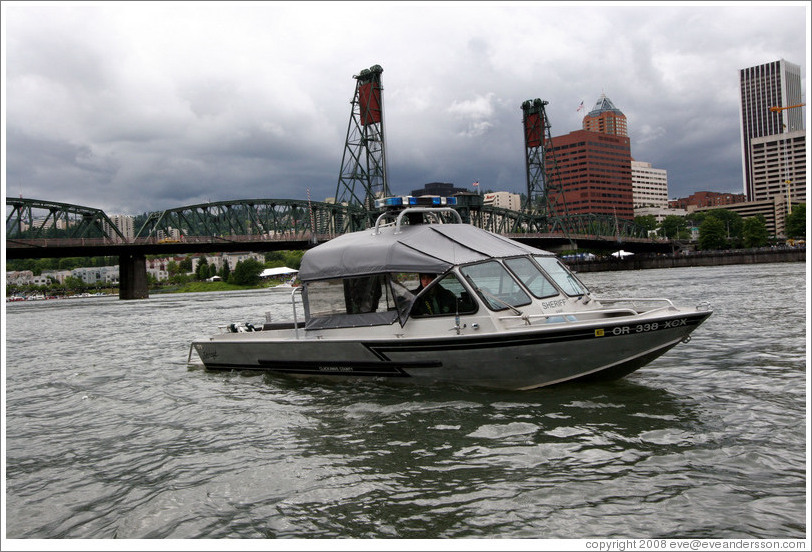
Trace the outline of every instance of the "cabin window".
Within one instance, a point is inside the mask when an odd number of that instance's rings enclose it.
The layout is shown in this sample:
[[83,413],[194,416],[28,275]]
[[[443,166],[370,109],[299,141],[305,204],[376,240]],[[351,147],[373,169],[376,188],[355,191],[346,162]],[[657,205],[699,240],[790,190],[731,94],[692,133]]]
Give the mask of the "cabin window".
[[559,291],[528,257],[524,257],[504,260],[506,265],[519,279],[532,294],[538,298],[544,298],[558,295]]
[[[416,297],[411,309],[411,315],[416,317],[431,316],[446,316],[460,314],[470,314],[477,311],[477,304],[455,274],[451,273],[438,280],[433,280],[427,285],[425,293]],[[416,296],[423,291],[422,283],[427,283],[421,279],[419,274],[412,274],[414,285],[409,290],[412,295]]]
[[385,274],[360,277],[315,281],[307,283],[307,301],[311,317],[329,316],[339,314],[359,314],[386,311],[394,307]]
[[351,327],[390,324],[398,318],[398,314],[387,274],[377,274],[368,276],[314,281],[306,284],[305,306],[308,329],[335,327]]
[[567,295],[572,296],[580,296],[589,293],[586,288],[571,272],[554,257],[550,257],[534,256],[534,258],[542,268]]
[[529,304],[532,300],[500,262],[489,261],[461,268],[461,272],[472,285],[485,303],[493,310],[498,311],[511,307],[515,307]]

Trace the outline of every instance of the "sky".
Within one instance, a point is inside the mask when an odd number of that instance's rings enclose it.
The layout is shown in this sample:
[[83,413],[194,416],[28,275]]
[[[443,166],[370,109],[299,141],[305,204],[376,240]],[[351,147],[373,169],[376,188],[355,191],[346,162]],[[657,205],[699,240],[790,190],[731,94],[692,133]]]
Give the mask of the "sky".
[[553,137],[581,129],[582,118],[604,94],[626,115],[633,158],[668,171],[669,198],[685,197],[697,191],[742,193],[739,69],[783,59],[801,66],[804,100],[809,59],[810,2],[733,3],[481,2],[174,2],[49,3],[2,2],[3,104],[3,185],[5,194],[99,208],[110,214],[137,214],[212,201],[266,198],[323,200],[336,194],[357,74],[373,65],[381,65],[387,166],[390,189],[401,196],[430,182],[452,182],[456,187],[522,193],[526,188],[521,103],[529,99],[545,99]]

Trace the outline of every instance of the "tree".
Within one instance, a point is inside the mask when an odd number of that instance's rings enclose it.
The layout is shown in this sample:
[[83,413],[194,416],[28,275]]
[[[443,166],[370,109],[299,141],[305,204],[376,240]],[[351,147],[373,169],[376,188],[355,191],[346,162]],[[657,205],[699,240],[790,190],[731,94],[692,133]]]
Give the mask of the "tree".
[[264,268],[263,264],[253,259],[247,259],[237,263],[236,267],[232,273],[229,281],[235,285],[252,286],[259,284],[260,280],[260,274]]
[[663,236],[672,239],[688,239],[690,236],[686,229],[686,222],[684,217],[676,215],[667,215],[661,223],[660,228]]
[[185,273],[189,273],[193,271],[192,256],[186,256],[179,264],[179,268]]
[[208,274],[209,266],[208,261],[206,257],[201,257],[201,258],[195,271],[196,278],[201,281],[206,279],[210,275]]
[[786,234],[788,238],[805,239],[806,235],[806,225],[805,216],[806,210],[805,203],[794,205],[791,212],[786,219]]
[[703,250],[724,249],[727,245],[727,232],[725,222],[713,216],[707,216],[699,228],[699,248]]
[[167,271],[170,278],[175,275],[179,273],[181,269],[179,265],[176,261],[172,260],[167,263]]
[[744,246],[749,248],[762,247],[768,244],[769,236],[766,225],[766,221],[762,215],[745,218],[743,222],[743,226],[742,235]]
[[299,269],[301,264],[301,260],[304,253],[304,250],[285,250],[281,251],[273,251],[265,253],[265,268],[272,268],[286,266],[290,268]]
[[219,274],[223,281],[228,281],[230,276],[231,271],[229,265],[228,260],[223,259],[223,263]]
[[634,218],[634,223],[644,228],[649,232],[656,230],[658,226],[656,218],[654,215],[647,215],[643,216],[638,216]]
[[724,209],[714,209],[706,213],[706,219],[709,217],[713,217],[719,220],[724,224],[726,236],[731,239],[735,240],[742,237],[743,221],[741,215],[732,211]]
[[76,292],[81,292],[85,291],[88,287],[82,279],[73,276],[65,277],[64,284],[65,290],[70,290]]

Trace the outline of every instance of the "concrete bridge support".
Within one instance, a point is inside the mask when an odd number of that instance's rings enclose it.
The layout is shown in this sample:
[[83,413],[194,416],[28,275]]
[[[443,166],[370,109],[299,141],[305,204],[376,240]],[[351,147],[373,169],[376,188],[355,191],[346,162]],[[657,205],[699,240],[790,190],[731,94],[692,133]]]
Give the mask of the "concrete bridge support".
[[119,257],[119,298],[123,300],[130,299],[145,299],[149,297],[147,281],[146,262],[146,257],[142,254],[121,254]]

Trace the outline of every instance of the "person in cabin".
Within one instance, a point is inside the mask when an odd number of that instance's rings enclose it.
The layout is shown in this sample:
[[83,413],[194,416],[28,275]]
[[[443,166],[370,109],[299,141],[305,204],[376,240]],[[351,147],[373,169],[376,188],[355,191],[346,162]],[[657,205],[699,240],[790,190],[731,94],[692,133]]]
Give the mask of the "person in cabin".
[[[412,308],[411,314],[419,316],[424,315],[430,315],[453,314],[457,311],[456,296],[452,292],[437,283],[415,302]],[[437,276],[436,274],[426,273],[419,273],[420,286],[410,292],[415,295],[420,293],[429,286]]]

